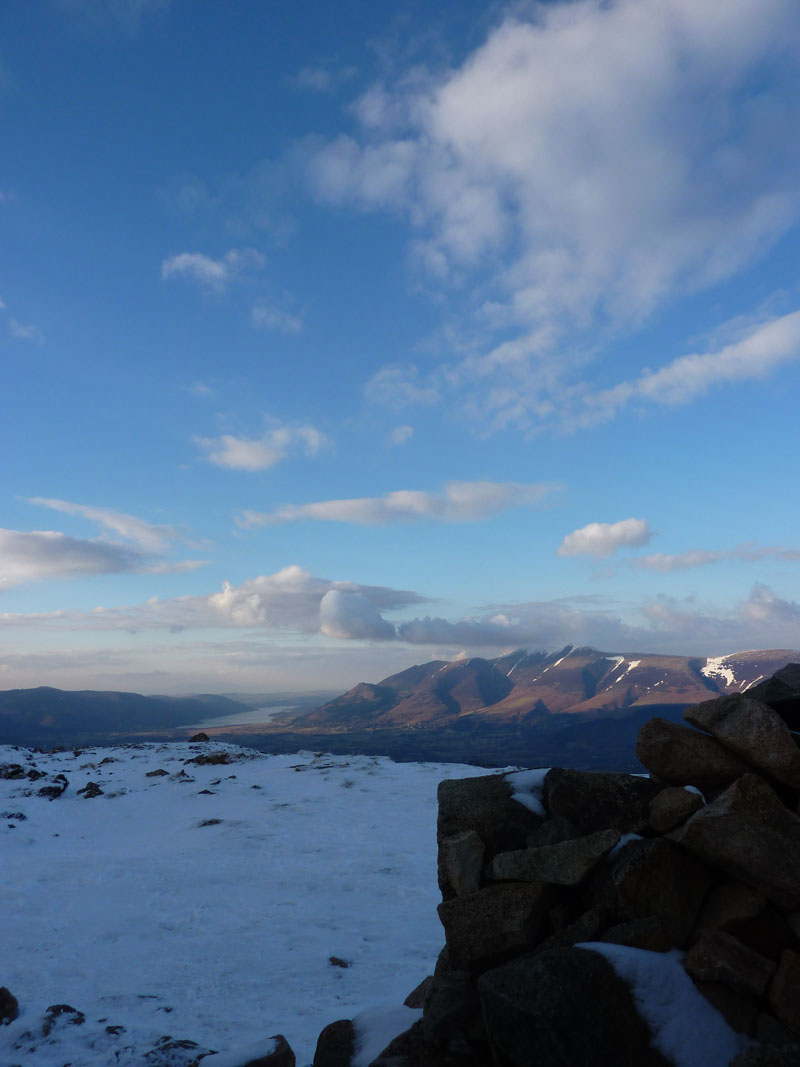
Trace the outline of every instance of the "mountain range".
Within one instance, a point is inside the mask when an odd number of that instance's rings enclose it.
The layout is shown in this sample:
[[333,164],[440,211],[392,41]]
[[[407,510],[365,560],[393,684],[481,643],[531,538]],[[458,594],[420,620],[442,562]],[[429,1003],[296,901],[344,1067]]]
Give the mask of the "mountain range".
[[797,650],[743,651],[712,659],[641,653],[610,653],[569,645],[554,654],[519,650],[494,659],[472,658],[451,662],[435,661],[412,667],[375,684],[360,683],[343,695],[292,721],[295,728],[359,728],[448,724],[468,718],[483,725],[536,725],[551,716],[577,715],[585,720],[612,716],[621,717],[657,705],[683,705],[700,702],[715,695],[745,691],[800,657]]

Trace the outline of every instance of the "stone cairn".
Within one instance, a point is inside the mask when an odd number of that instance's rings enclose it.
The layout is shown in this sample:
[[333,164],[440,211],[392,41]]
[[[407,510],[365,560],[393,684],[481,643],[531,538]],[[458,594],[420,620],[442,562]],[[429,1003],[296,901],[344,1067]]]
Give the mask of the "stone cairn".
[[[677,949],[695,986],[732,1027],[755,1042],[732,1061],[738,1067],[800,1066],[800,750],[791,731],[800,729],[800,664],[793,664],[746,693],[721,697],[685,709],[686,727],[657,717],[643,725],[636,754],[651,776],[550,769],[542,781],[542,815],[512,797],[519,783],[503,774],[442,782],[439,788],[438,869],[442,900],[438,910],[447,940],[434,972],[405,1002],[424,1011],[421,1019],[374,1060],[375,1067],[439,1067],[444,1064],[489,1067],[666,1067],[671,1063],[652,1043],[651,1031],[637,1012],[631,990],[601,953],[576,946],[583,942],[603,942],[661,953]],[[321,1034],[313,1067],[344,1067],[353,1058],[352,1024],[340,1020]]]

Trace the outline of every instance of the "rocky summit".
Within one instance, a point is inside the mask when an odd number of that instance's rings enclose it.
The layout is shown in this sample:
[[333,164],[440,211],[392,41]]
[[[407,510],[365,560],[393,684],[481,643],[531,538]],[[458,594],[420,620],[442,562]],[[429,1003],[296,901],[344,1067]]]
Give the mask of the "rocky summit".
[[[486,1067],[669,1067],[776,1067],[800,1064],[800,786],[796,774],[798,748],[783,713],[800,707],[800,668],[792,663],[752,695],[725,695],[686,709],[686,728],[653,720],[642,729],[637,752],[650,777],[550,769],[442,782],[439,789],[439,915],[447,939],[435,971],[407,1001],[422,1004],[422,1018],[371,1061],[373,1067]],[[314,1067],[345,1067],[357,1063],[358,1031],[346,1047],[338,1038],[348,1024],[342,1020],[321,1034]]]

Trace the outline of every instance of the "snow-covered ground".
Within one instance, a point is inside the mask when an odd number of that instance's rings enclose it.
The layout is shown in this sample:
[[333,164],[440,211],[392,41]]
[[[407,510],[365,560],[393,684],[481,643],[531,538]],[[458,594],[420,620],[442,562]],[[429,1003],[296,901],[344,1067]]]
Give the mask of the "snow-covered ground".
[[[444,937],[436,915],[436,788],[440,779],[488,773],[472,766],[394,763],[388,759],[357,756],[265,755],[228,744],[137,745],[47,755],[0,746],[0,763],[39,769],[47,777],[0,780],[0,943],[3,947],[1,982],[20,1000],[20,1018],[0,1030],[0,1064],[30,1067],[138,1067],[188,1064],[201,1052],[251,1046],[272,1034],[284,1033],[302,1065],[310,1063],[319,1031],[328,1023],[382,1004],[395,1008],[431,970]],[[62,773],[70,782],[63,795],[52,801],[36,794]],[[199,766],[186,760],[211,753],[229,753],[232,763]],[[46,1008],[66,1004],[84,1015],[61,1012],[44,1038]],[[91,780],[103,794],[89,799],[77,793]],[[181,1048],[180,1040],[196,1041],[200,1048]],[[332,955],[350,966],[331,964]]]

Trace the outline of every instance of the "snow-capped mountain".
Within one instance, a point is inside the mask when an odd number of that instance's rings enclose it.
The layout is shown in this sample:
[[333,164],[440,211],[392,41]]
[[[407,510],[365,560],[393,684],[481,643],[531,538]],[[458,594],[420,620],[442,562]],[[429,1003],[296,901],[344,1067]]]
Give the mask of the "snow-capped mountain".
[[430,972],[444,937],[436,914],[436,789],[441,778],[479,775],[481,769],[456,765],[396,764],[383,758],[314,756],[311,752],[272,757],[231,745],[175,743],[45,754],[0,746],[0,804],[3,865],[0,941],[4,948],[1,981],[20,1002],[20,1018],[0,1028],[0,1064],[24,1067],[185,1067],[202,1053],[250,1046],[282,1032],[297,1054],[298,1067],[311,1062],[318,1033],[327,1023],[383,1003],[397,1010],[408,993]]
[[467,716],[485,723],[533,722],[547,715],[617,713],[659,705],[679,705],[699,702],[715,695],[746,690],[790,662],[800,660],[800,652],[793,650],[744,651],[717,658],[696,658],[639,653],[605,653],[592,648],[568,646],[555,654],[531,653],[520,650],[493,660],[474,658],[452,662],[435,661],[411,668],[373,685],[364,683],[295,722],[295,726],[343,726],[354,727],[446,722]]

